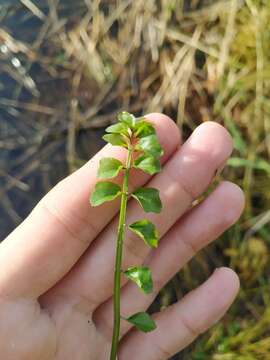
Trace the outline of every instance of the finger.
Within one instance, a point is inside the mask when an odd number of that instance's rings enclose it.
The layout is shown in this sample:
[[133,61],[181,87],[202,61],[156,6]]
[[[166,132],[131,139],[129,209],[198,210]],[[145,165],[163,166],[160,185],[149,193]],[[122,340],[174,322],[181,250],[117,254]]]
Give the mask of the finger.
[[127,334],[120,345],[119,356],[119,360],[129,359],[130,360],[164,360],[169,358],[195,340],[198,335],[204,332],[221,318],[228,309],[237,294],[239,287],[239,281],[237,275],[231,270],[227,268],[219,268],[202,286],[191,292],[180,301],[162,312],[155,315],[154,318],[157,325],[157,329],[147,334],[134,330]]
[[[225,162],[232,150],[232,141],[227,131],[221,126],[215,123],[209,122],[198,127],[189,139],[173,156],[164,167],[163,172],[155,176],[148,185],[159,189],[163,205],[163,210],[161,214],[147,214],[147,218],[157,225],[158,230],[161,236],[165,233],[190,206],[194,198],[207,188],[216,170]],[[114,261],[115,243],[114,238],[117,231],[117,218],[98,237],[76,267],[54,290],[54,295],[59,294],[66,295],[78,294],[95,307],[109,298],[112,294]],[[149,250],[133,233],[127,231],[127,236],[124,242],[124,252],[122,268],[126,269],[130,266],[142,263]],[[131,200],[128,205],[127,218],[127,224],[146,216],[136,201]]]
[[[146,264],[151,269],[154,285],[154,290],[153,294],[147,296],[141,292],[135,284],[130,282],[122,289],[121,296],[121,311],[123,316],[127,317],[134,313],[147,309],[150,305],[160,290],[198,251],[215,239],[236,221],[239,217],[243,209],[244,201],[242,190],[237,186],[229,182],[223,182],[201,203],[195,207],[183,218],[176,223],[164,237],[156,251],[147,259]],[[112,333],[113,305],[112,298],[98,308],[94,315],[96,325],[101,332],[109,339]],[[123,321],[121,325],[121,334],[124,335],[130,328],[129,323]]]
[[[89,194],[92,190],[97,180],[96,175],[99,160],[104,157],[115,157],[123,161],[126,155],[125,149],[107,145],[91,160],[79,170],[58,184],[40,203],[24,223],[11,234],[0,246],[0,259],[1,265],[5,270],[0,272],[0,292],[10,296],[14,295],[23,296],[38,296],[57,282],[74,264],[101,230],[112,218],[118,211],[119,205],[117,201],[105,204],[100,207],[92,208],[89,204]],[[177,126],[165,115],[153,114],[148,117],[155,125],[160,142],[165,151],[163,162],[167,160],[179,145],[179,132]],[[144,183],[149,177],[137,173],[131,177],[134,186],[138,186]],[[120,176],[116,181],[121,182]]]

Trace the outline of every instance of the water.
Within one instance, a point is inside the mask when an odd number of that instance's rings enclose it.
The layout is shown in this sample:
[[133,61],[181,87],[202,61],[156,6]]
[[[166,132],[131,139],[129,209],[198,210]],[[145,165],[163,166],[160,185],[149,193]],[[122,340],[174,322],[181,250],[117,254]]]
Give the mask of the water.
[[[34,16],[23,6],[19,6],[17,1],[6,1],[0,0],[0,100],[0,241],[24,219],[42,196],[60,180],[70,172],[67,160],[67,142],[70,119],[70,103],[69,84],[68,80],[50,78],[46,72],[35,58],[30,45],[35,43],[44,22]],[[98,130],[80,130],[76,135],[76,158],[82,163],[91,157],[102,145],[100,138],[103,129]],[[60,1],[60,17],[66,15],[68,11],[72,11],[71,1]],[[45,0],[36,2],[43,14],[48,14]],[[17,4],[15,12],[4,5]],[[80,2],[76,2],[76,8],[80,10]],[[36,104],[44,106],[39,109]],[[38,54],[43,54],[41,49]]]

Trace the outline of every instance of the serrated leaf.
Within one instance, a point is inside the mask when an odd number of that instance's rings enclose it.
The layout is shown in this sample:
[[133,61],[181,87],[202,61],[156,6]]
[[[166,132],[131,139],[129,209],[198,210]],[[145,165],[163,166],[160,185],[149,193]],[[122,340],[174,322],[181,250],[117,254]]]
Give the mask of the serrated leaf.
[[107,179],[116,177],[119,173],[122,168],[123,170],[123,164],[118,160],[114,158],[104,158],[100,160],[98,172],[98,178],[103,179]]
[[162,208],[162,204],[159,196],[159,192],[157,189],[151,188],[138,188],[131,194],[140,204],[146,213],[147,212],[160,213]]
[[154,134],[147,136],[141,138],[138,143],[137,148],[138,150],[142,150],[143,151],[147,154],[157,157],[161,156],[163,153],[163,151],[158,141],[158,139],[156,135]]
[[145,293],[148,294],[152,292],[153,288],[153,284],[151,272],[149,268],[145,266],[141,266],[137,267],[134,267],[130,268],[124,272],[125,276],[129,279],[136,283],[139,288]]
[[145,172],[151,175],[153,175],[161,171],[161,165],[159,160],[155,157],[147,155],[143,155],[139,157],[134,161],[134,167],[140,169]]
[[120,146],[127,147],[125,140],[121,134],[105,134],[102,138],[109,143],[115,146]]
[[134,126],[136,122],[136,118],[131,114],[125,111],[121,112],[120,112],[117,117],[119,122],[121,122],[127,125],[128,125],[129,128],[133,129]]
[[134,127],[135,135],[136,137],[140,138],[154,134],[155,134],[155,129],[152,124],[147,121],[143,118],[139,119],[137,119],[137,121]]
[[123,134],[127,136],[129,135],[128,131],[128,127],[127,124],[119,122],[117,123],[112,125],[106,128],[105,130],[107,133],[118,134]]
[[125,320],[132,324],[139,330],[143,332],[150,332],[156,329],[156,325],[154,321],[147,313],[143,312],[140,312],[133,315],[128,318]]
[[145,241],[146,244],[151,247],[156,248],[158,244],[159,235],[154,224],[148,220],[144,219],[135,222],[129,225],[129,229],[136,234]]
[[97,206],[103,204],[104,202],[111,201],[118,197],[121,193],[121,188],[117,184],[110,182],[100,182],[96,183],[95,188],[90,198],[90,202],[92,206]]

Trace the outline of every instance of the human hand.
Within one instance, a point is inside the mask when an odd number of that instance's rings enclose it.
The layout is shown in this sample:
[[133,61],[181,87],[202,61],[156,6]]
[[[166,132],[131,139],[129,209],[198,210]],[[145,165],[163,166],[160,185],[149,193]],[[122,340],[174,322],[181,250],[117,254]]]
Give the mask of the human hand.
[[[125,149],[106,145],[99,153],[80,169],[62,181],[43,198],[26,220],[0,244],[0,338],[1,360],[107,360],[109,356],[113,316],[112,299],[115,240],[119,203],[115,201],[92,209],[89,204],[89,195],[95,185],[98,163],[101,158],[111,156],[123,161],[125,157]],[[232,150],[232,141],[227,131],[220,125],[210,122],[200,125],[186,142],[180,146],[180,136],[177,126],[165,115],[152,114],[147,117],[155,125],[160,142],[165,151],[162,161],[164,170],[149,181],[150,185],[159,189],[163,205],[162,214],[149,214],[149,219],[155,223],[162,237],[158,248],[150,252],[143,242],[135,240],[129,232],[124,245],[123,268],[144,262],[151,267],[155,289],[153,294],[146,296],[138,290],[135,284],[123,282],[121,301],[122,314],[126,316],[147,308],[160,290],[172,276],[192,258],[196,252],[216,238],[238,219],[242,211],[244,202],[242,191],[235,185],[229,182],[223,182],[202,202],[191,209],[192,201],[206,190],[217,170],[222,167]],[[129,323],[123,322],[118,360],[165,360],[182,349],[222,317],[236,296],[239,286],[238,276],[230,269],[220,268],[202,285],[173,306],[153,316],[157,324],[157,329],[145,335],[131,328]],[[130,200],[128,207],[128,222],[139,218],[142,211],[136,201]],[[133,188],[150,180],[145,173],[133,172],[130,178]]]

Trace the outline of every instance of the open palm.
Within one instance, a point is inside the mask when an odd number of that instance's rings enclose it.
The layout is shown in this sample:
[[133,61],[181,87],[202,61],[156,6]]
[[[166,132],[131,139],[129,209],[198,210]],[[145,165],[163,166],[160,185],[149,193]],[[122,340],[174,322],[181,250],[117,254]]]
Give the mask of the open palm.
[[[95,185],[98,162],[103,157],[115,157],[124,162],[126,153],[124,149],[107,145],[83,167],[62,181],[44,197],[30,215],[0,246],[0,338],[1,360],[105,360],[109,358],[113,314],[112,299],[115,238],[119,205],[116,201],[92,209],[89,204],[89,195]],[[154,293],[146,296],[138,290],[135,284],[123,280],[121,299],[122,315],[126,316],[147,309],[159,291],[174,274],[193,257],[196,252],[213,240],[238,219],[243,207],[243,194],[237,186],[228,182],[223,182],[202,202],[192,207],[193,202],[209,185],[217,169],[221,168],[232,151],[232,142],[230,136],[222,126],[209,122],[198,127],[182,146],[178,128],[167,116],[159,114],[152,114],[147,117],[155,126],[161,144],[165,152],[162,158],[164,171],[151,179],[141,172],[131,172],[130,185],[133,189],[147,182],[152,186],[159,189],[163,205],[162,215],[153,214],[148,218],[155,223],[162,237],[158,249],[151,251],[128,231],[124,246],[123,269],[141,263],[148,264],[152,270],[154,285]],[[153,316],[157,324],[157,330],[144,335],[133,328],[126,322],[121,323],[121,340],[118,360],[160,360],[168,358],[185,347],[220,318],[231,304],[238,290],[239,284],[236,274],[231,269],[221,268],[216,271],[204,284],[164,311]],[[129,223],[139,218],[142,211],[135,201],[129,200],[127,216]]]

